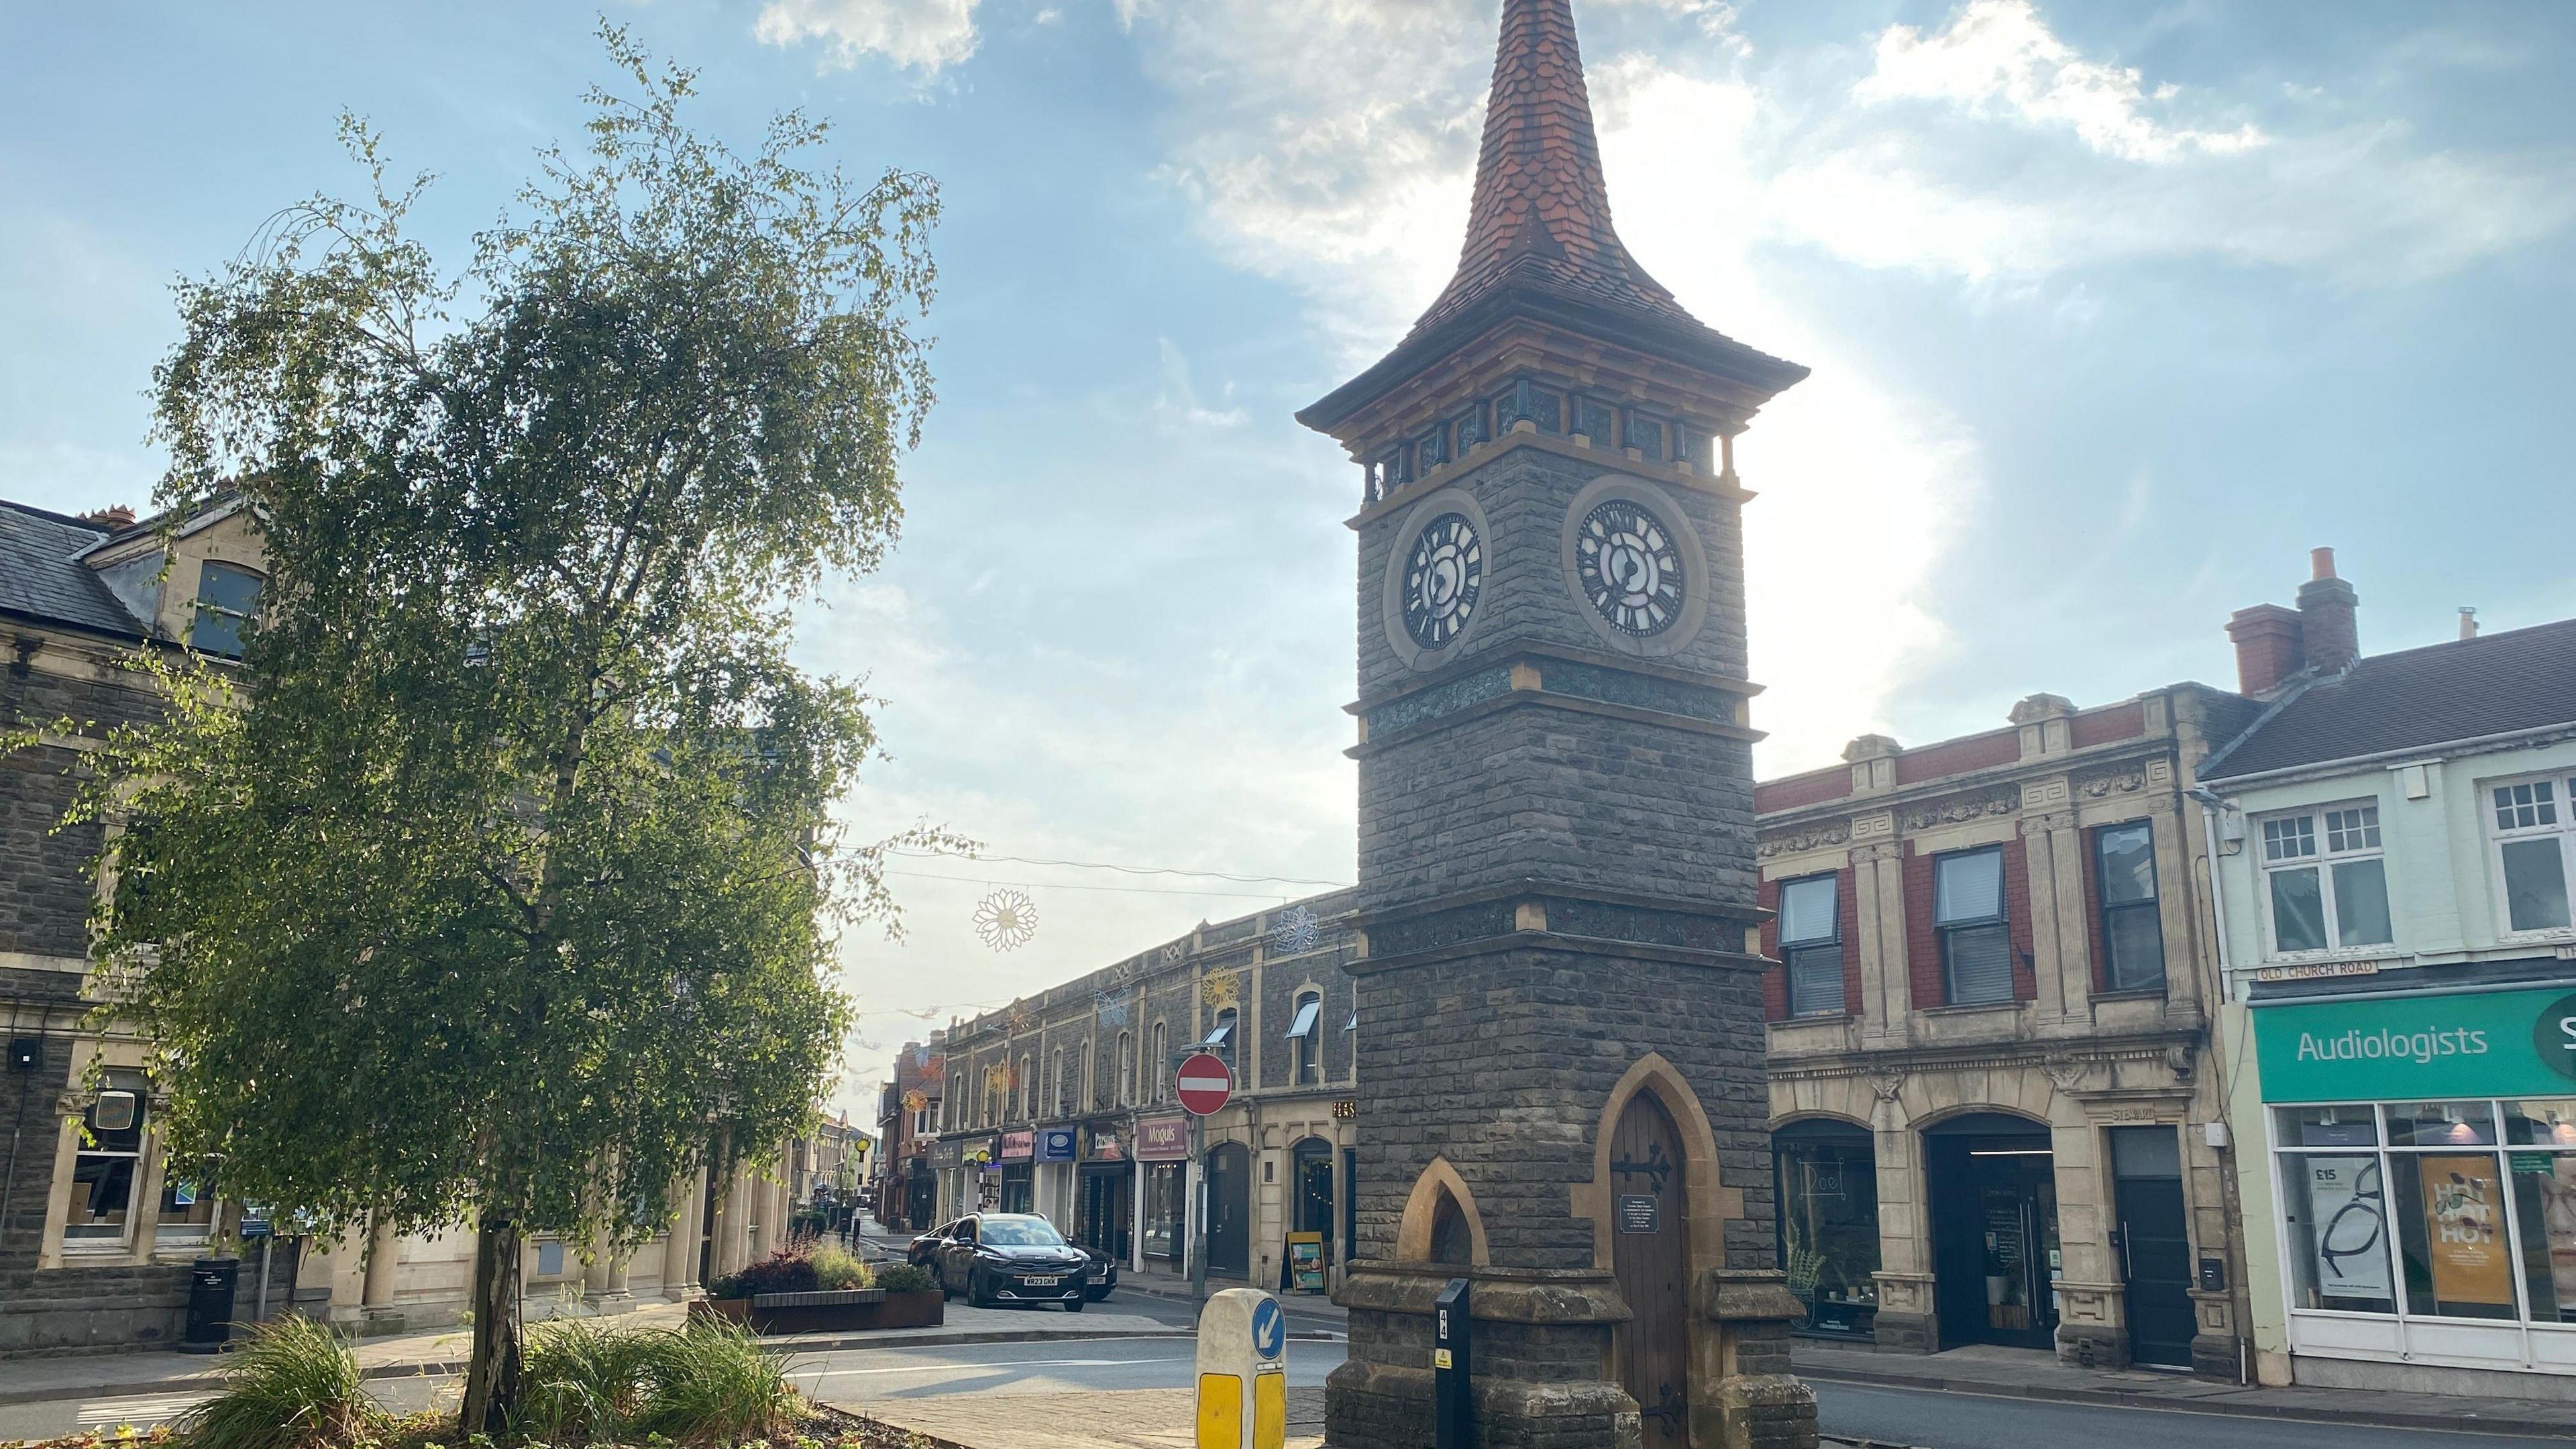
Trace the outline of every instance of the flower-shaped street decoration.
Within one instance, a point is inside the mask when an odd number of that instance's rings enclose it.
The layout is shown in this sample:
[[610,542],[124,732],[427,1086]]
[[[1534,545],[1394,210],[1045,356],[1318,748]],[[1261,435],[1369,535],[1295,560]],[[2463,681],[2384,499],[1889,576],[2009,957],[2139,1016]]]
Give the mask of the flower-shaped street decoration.
[[1200,988],[1202,1003],[1209,1011],[1239,1005],[1240,977],[1233,973],[1208,976],[1202,980]]
[[1298,904],[1276,918],[1273,933],[1273,944],[1282,954],[1294,954],[1314,949],[1320,935],[1320,921],[1308,907]]
[[1002,888],[988,895],[977,906],[973,920],[978,935],[989,948],[997,952],[1007,952],[1025,944],[1033,937],[1037,921],[1035,904],[1023,891]]

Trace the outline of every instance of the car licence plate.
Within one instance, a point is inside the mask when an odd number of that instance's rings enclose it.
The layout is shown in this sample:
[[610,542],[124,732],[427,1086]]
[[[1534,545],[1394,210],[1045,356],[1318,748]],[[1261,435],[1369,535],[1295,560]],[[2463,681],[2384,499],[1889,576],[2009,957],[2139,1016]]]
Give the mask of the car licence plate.
[[1044,1277],[1030,1277],[1023,1280],[1025,1285],[1032,1288],[1053,1287],[1058,1286],[1060,1279],[1056,1276],[1046,1276]]

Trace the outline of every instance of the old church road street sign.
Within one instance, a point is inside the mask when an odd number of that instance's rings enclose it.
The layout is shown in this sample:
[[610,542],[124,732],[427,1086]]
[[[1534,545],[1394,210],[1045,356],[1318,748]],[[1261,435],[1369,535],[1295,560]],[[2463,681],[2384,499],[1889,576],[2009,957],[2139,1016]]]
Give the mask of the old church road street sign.
[[1230,1070],[1223,1060],[1212,1054],[1202,1052],[1191,1055],[1183,1061],[1177,1071],[1177,1087],[1180,1104],[1186,1111],[1198,1116],[1208,1116],[1222,1110],[1230,1100],[1233,1084]]

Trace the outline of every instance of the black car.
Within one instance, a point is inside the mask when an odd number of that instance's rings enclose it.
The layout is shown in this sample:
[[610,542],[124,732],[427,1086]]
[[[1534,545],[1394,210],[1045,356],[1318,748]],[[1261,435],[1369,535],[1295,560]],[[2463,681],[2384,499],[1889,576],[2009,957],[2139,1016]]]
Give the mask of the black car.
[[1086,1259],[1086,1295],[1089,1302],[1100,1302],[1108,1298],[1117,1285],[1117,1266],[1115,1261],[1093,1249],[1080,1248]]
[[974,1214],[953,1223],[938,1250],[939,1274],[944,1295],[964,1294],[975,1307],[1005,1304],[1061,1304],[1069,1312],[1080,1312],[1088,1300],[1090,1260],[1083,1251],[1068,1244],[1046,1218],[1034,1214]]
[[944,1244],[954,1224],[940,1224],[912,1238],[906,1250],[906,1260],[909,1264],[929,1270],[936,1275],[939,1269],[939,1250]]

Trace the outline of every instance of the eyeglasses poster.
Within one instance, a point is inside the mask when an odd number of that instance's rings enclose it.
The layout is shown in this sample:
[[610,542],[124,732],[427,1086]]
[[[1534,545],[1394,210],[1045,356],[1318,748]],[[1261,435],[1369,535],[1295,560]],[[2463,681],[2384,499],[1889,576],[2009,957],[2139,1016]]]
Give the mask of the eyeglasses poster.
[[2311,1210],[2322,1227],[2315,1240],[2318,1290],[2324,1297],[2387,1300],[2393,1296],[2385,1234],[2384,1193],[2376,1156],[2317,1156],[2305,1158]]

